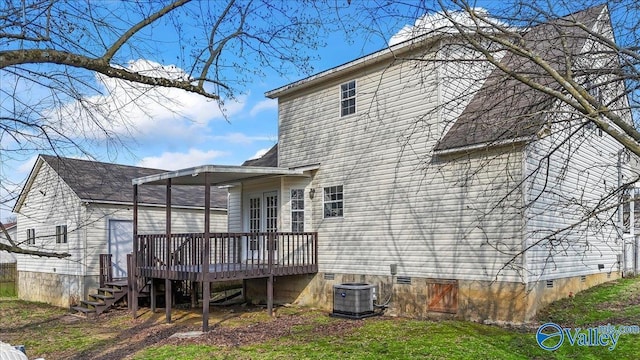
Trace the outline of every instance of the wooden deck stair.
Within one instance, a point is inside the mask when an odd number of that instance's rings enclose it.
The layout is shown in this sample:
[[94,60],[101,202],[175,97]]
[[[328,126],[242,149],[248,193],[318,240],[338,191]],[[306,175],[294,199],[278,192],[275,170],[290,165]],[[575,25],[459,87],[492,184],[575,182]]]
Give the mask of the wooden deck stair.
[[81,305],[72,307],[72,310],[87,317],[99,315],[109,310],[114,305],[119,303],[126,302],[127,296],[127,289],[128,285],[126,280],[115,280],[117,281],[106,282],[104,287],[98,288],[96,294],[89,294],[89,299],[83,300],[81,301]]

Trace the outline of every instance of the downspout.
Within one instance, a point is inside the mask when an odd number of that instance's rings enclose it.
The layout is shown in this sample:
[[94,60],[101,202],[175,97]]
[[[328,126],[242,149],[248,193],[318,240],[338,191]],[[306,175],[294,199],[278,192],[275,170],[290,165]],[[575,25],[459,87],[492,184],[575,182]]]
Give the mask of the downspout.
[[[521,230],[522,242],[521,240],[522,252],[527,246],[527,237],[528,221],[527,223],[528,215],[528,208],[526,205],[528,201],[529,184],[528,180],[522,183],[522,201],[521,205],[523,209],[521,215],[522,226]],[[528,267],[528,257],[526,251],[522,253],[522,265],[523,273],[522,278],[525,284],[525,289],[527,293],[530,291],[530,287]],[[527,163],[529,148],[530,144],[524,146],[522,153],[522,172],[521,176],[524,180],[528,175],[528,170]]]
[[[623,217],[624,205],[623,203],[625,191],[621,191],[617,210],[618,214],[617,218],[618,222],[617,231],[617,237],[620,241],[621,252],[618,254],[622,254],[622,265],[620,260],[618,263],[618,270],[623,272],[623,278],[627,267],[626,264],[626,258],[627,258],[625,241],[624,236],[625,229],[624,228],[624,221]],[[622,176],[622,156],[625,152],[625,148],[622,149],[617,152],[617,188],[620,192],[622,185],[623,181]]]

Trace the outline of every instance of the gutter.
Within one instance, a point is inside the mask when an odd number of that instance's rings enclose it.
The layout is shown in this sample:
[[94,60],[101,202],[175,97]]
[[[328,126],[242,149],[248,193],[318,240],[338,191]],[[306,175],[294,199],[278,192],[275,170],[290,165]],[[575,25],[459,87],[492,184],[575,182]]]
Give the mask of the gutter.
[[511,139],[503,140],[495,142],[486,142],[472,145],[440,150],[434,150],[434,155],[446,155],[464,152],[468,153],[473,152],[484,149],[506,146],[507,145],[519,144],[528,142],[536,140],[538,136],[531,136],[519,137]]
[[[116,205],[129,206],[133,206],[132,202],[107,201],[103,200],[82,199],[80,200],[84,203],[99,204]],[[204,206],[199,206],[177,205],[172,205],[171,208],[180,209],[204,210]],[[143,203],[139,203],[138,206],[152,207],[161,208],[165,208],[165,205],[161,204]],[[215,208],[213,207],[209,209],[212,211],[221,211],[228,212],[228,209],[224,208]]]

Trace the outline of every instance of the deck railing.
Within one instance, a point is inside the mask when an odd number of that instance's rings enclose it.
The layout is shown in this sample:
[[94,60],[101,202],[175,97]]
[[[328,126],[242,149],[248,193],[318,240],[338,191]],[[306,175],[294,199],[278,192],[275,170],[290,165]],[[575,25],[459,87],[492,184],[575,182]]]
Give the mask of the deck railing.
[[136,262],[142,276],[161,277],[189,280],[202,280],[202,272],[208,273],[207,277],[211,279],[232,279],[264,276],[269,275],[291,275],[317,272],[317,232],[304,233],[263,232],[259,233],[211,233],[206,245],[204,233],[173,234],[168,242],[165,234],[137,235],[137,255]]

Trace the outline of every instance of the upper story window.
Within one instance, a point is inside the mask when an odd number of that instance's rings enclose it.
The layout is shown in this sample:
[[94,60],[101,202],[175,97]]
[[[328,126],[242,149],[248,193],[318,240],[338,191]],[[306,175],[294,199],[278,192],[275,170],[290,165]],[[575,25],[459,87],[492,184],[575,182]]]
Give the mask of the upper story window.
[[27,244],[30,245],[34,245],[35,243],[35,230],[34,228],[31,228],[27,229]]
[[349,82],[341,85],[341,116],[344,116],[356,113],[356,82],[357,81],[353,80]]
[[343,217],[343,187],[341,184],[340,186],[324,187],[324,218],[335,217]]
[[56,243],[58,244],[67,243],[67,226],[65,225],[58,225],[60,226],[56,226]]

